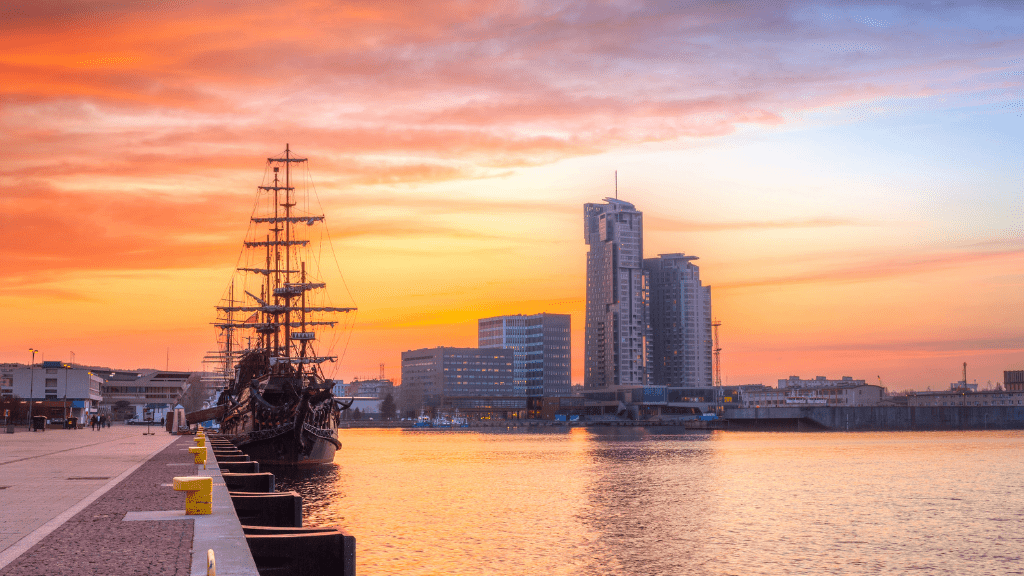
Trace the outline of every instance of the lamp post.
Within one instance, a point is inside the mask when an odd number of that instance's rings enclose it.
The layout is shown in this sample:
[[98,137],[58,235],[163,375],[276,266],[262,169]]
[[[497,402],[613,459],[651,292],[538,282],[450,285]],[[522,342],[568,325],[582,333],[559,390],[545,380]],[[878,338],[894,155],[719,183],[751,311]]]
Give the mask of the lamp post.
[[31,348],[29,350],[32,354],[32,359],[29,367],[30,369],[30,386],[29,409],[29,430],[32,431],[33,422],[32,418],[33,414],[34,381],[34,355],[39,350]]
[[[66,409],[65,417],[66,419],[71,417],[71,413],[73,410],[73,408],[67,406],[68,384],[66,377],[65,402],[65,411]],[[72,350],[70,353],[70,360],[69,364],[73,369],[75,357],[75,354]]]
[[63,402],[64,422],[65,427],[68,416],[67,400],[69,383],[69,369],[71,365],[67,363],[64,363],[63,366],[65,369],[65,392]]

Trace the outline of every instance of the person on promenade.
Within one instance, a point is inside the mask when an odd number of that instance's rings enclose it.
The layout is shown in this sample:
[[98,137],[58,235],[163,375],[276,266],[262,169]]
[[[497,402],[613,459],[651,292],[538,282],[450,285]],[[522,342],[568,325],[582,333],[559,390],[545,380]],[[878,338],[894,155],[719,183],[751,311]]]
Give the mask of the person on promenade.
[[92,429],[95,430],[96,430],[96,416],[92,416],[90,419],[90,424]]

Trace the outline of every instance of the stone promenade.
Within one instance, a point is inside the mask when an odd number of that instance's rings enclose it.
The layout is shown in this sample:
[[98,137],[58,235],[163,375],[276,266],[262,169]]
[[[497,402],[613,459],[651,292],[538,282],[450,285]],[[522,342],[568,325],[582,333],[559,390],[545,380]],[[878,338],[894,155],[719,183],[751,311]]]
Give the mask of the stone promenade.
[[197,470],[185,448],[194,445],[192,436],[174,437],[154,426],[155,435],[144,435],[145,427],[117,425],[101,430],[50,430],[32,433],[20,427],[16,434],[0,434],[0,576],[26,575],[139,574],[189,575],[194,524],[193,520],[124,522],[123,517],[129,511],[182,510],[185,497],[168,486],[174,476],[193,475]]

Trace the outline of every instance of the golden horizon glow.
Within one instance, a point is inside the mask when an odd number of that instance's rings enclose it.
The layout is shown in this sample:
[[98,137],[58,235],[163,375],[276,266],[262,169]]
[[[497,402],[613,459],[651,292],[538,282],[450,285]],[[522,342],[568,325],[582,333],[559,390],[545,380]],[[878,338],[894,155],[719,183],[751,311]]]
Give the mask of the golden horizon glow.
[[[1020,50],[1024,29],[1017,7],[979,2],[937,9],[852,3],[830,7],[794,0],[771,7],[740,3],[729,8],[601,2],[577,4],[306,2],[217,5],[132,4],[95,0],[71,4],[47,1],[0,9],[0,136],[6,165],[0,176],[0,306],[7,321],[0,342],[0,361],[27,362],[26,341],[55,358],[117,368],[165,367],[196,370],[215,344],[214,311],[238,255],[264,159],[290,146],[308,162],[346,283],[359,310],[353,333],[337,344],[336,377],[399,376],[401,351],[420,347],[476,345],[476,319],[500,314],[571,313],[574,381],[582,382],[586,247],[582,237],[582,204],[614,195],[613,172],[619,170],[619,195],[645,213],[645,256],[676,252],[696,255],[721,325],[723,381],[771,384],[790,375],[852,376],[898,389],[937,389],[959,379],[962,361],[982,385],[1024,365],[1020,312],[1024,307],[1024,226],[1020,201]],[[349,298],[335,277],[328,279],[339,300]]]

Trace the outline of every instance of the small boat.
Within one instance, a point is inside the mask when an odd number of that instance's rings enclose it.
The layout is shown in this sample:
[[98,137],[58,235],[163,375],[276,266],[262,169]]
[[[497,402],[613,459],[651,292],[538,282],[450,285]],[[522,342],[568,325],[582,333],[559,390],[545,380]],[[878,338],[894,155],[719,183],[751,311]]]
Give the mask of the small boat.
[[413,425],[414,428],[427,428],[432,427],[432,423],[430,418],[422,413],[416,420]]

